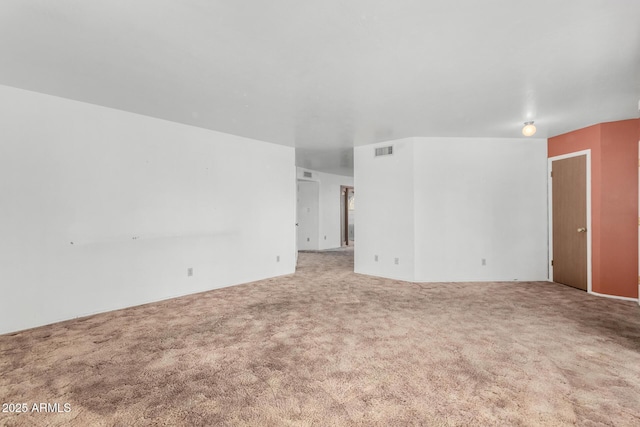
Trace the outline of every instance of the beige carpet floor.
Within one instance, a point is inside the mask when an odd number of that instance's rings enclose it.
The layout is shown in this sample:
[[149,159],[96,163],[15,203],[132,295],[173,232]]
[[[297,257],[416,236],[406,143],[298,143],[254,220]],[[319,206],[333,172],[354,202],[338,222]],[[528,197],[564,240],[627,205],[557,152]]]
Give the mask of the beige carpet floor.
[[[640,426],[640,309],[636,303],[599,298],[565,286],[548,283],[457,283],[415,284],[354,274],[352,252],[339,251],[323,253],[301,253],[296,274],[69,321],[0,337],[0,402],[29,404],[27,413],[0,413],[0,426],[38,425],[121,426],[151,425],[220,426],[451,426],[455,425],[546,426]],[[33,404],[50,403],[52,412],[33,412]]]

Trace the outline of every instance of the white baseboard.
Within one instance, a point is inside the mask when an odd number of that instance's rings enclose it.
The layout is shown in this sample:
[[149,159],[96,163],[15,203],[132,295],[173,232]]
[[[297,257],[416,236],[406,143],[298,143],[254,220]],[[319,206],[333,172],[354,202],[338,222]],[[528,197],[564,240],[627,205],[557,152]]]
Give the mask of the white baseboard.
[[604,294],[592,291],[588,293],[594,295],[601,297],[605,297],[608,298],[622,300],[627,301],[638,302],[640,305],[640,302],[638,298],[625,297],[612,295]]

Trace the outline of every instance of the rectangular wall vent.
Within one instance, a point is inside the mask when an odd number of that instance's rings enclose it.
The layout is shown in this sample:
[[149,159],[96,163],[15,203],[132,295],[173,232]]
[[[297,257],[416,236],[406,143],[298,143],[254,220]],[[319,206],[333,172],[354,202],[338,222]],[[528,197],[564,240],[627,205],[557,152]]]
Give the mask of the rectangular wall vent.
[[389,146],[385,147],[375,148],[375,155],[376,157],[380,156],[391,155],[393,154],[393,146]]
[[312,173],[310,172],[304,171],[303,173],[303,177],[308,178],[312,178]]

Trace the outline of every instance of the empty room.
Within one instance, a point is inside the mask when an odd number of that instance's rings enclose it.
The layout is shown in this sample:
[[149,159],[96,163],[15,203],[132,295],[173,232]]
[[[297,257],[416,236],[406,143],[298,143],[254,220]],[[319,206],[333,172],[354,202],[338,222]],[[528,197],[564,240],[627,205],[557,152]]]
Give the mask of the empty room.
[[640,176],[640,2],[632,0],[449,1],[385,0],[162,0],[2,0],[0,10],[0,426],[640,426],[639,184]]

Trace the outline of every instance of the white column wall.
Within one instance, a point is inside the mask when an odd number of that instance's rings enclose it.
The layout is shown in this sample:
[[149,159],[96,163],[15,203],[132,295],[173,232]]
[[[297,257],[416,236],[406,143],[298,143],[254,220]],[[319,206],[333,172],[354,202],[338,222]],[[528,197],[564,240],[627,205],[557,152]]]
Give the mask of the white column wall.
[[[414,280],[414,191],[413,152],[414,146],[413,137],[390,142],[356,147],[354,152],[355,170],[354,179],[357,209],[355,255],[355,272],[370,275],[407,280]],[[375,148],[393,144],[393,155],[374,157]]]
[[[546,139],[434,138],[409,138],[355,148],[355,179],[358,209],[355,271],[359,273],[419,282],[544,280],[548,278],[547,258]],[[376,147],[394,145],[394,155],[375,158],[373,154]]]
[[543,280],[548,279],[547,258],[546,139],[427,138],[416,138],[414,147],[415,179],[414,183],[416,228],[415,233],[416,265],[415,280],[428,282],[451,281],[488,281]]

